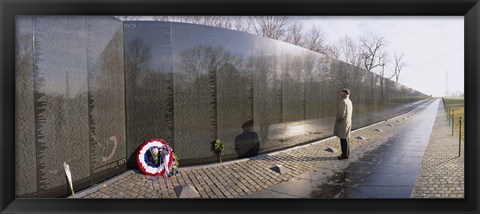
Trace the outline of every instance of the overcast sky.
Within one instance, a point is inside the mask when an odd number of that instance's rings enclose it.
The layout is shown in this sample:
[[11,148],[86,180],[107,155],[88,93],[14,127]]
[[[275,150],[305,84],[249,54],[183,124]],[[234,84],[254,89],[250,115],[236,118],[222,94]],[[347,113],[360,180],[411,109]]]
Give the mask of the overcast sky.
[[[326,35],[329,44],[338,42],[338,39],[346,35],[357,41],[361,35],[372,33],[385,37],[388,44],[387,50],[391,53],[404,53],[404,59],[407,64],[402,70],[399,81],[402,84],[429,95],[438,96],[444,96],[446,92],[446,77],[448,72],[448,92],[463,92],[464,88],[464,20],[463,16],[439,17],[382,17],[378,16],[366,17],[349,17],[341,16],[319,17],[312,17],[297,17],[306,24],[318,24]],[[393,60],[391,60],[391,65],[385,69],[394,70]]]

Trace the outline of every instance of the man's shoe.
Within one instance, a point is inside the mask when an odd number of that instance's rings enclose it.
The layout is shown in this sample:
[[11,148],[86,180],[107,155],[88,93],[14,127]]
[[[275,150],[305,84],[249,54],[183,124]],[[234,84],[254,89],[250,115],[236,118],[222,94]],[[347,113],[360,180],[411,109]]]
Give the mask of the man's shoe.
[[348,159],[348,157],[342,156],[338,156],[337,159],[339,160]]

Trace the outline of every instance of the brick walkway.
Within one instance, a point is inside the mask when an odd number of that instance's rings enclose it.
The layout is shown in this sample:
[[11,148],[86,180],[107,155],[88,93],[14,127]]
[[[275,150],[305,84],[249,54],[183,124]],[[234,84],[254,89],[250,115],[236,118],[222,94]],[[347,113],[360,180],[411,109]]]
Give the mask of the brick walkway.
[[[242,197],[291,179],[306,172],[320,169],[333,171],[337,165],[348,164],[348,162],[335,160],[338,154],[325,151],[329,146],[339,149],[339,140],[335,136],[315,143],[257,157],[220,164],[216,164],[193,167],[180,168],[180,173],[170,179],[174,187],[184,184],[191,184],[199,193],[201,198],[233,198]],[[152,178],[132,171],[128,171],[123,174],[98,185],[77,193],[77,197],[88,198],[177,198],[173,188],[167,189],[163,178],[152,181]],[[401,123],[415,115],[415,110],[406,114],[352,132],[351,153],[361,154],[374,149],[381,145],[383,141],[395,133],[395,126],[390,125]],[[292,170],[284,174],[279,174],[269,169],[279,164]],[[355,139],[360,136],[365,137],[366,140]],[[384,130],[382,132],[376,131],[378,129]]]
[[451,127],[448,122],[443,103],[440,101],[438,112],[432,132],[430,136],[430,140],[422,160],[422,164],[419,176],[417,178],[411,197],[414,198],[464,198],[464,155],[463,144],[462,142],[461,155],[459,158],[458,155],[459,143],[458,145],[459,135],[451,136]]

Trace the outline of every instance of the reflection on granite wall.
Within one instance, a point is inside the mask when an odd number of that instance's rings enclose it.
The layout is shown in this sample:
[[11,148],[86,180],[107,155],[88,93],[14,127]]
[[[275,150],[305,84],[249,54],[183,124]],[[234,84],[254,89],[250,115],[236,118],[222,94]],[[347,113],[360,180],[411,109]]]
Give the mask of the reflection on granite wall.
[[282,72],[280,68],[280,58],[277,54],[277,46],[275,45],[276,41],[261,37],[257,38],[253,37],[253,48],[253,107],[254,111],[253,116],[253,127],[259,138],[260,148],[271,147],[269,145],[281,143],[281,134],[284,129],[282,122],[282,93],[281,80]]
[[64,16],[19,16],[17,20],[16,45],[17,68],[16,161],[16,196],[21,197],[48,197],[65,195],[69,192],[63,166],[64,161],[70,165],[75,188],[83,188],[117,173],[120,168],[116,162],[125,158],[125,122],[123,62],[123,31],[121,22],[110,17]]
[[125,158],[126,149],[125,144],[125,105],[123,61],[123,32],[120,23],[112,24],[112,20],[107,19],[100,17],[87,17],[87,41],[88,85],[89,97],[88,102],[89,112],[91,169],[94,174],[109,168],[116,167],[117,161]]
[[320,118],[326,117],[323,111],[326,104],[324,101],[325,94],[322,89],[322,85],[326,83],[325,78],[326,80],[325,66],[326,68],[326,58],[325,56],[313,54],[312,52],[307,52],[303,58],[305,62],[304,64],[305,74],[305,118],[306,122],[305,129],[305,141],[313,140],[323,136],[327,133],[325,129],[324,131],[321,126],[321,122]]
[[171,55],[171,32],[170,23],[162,23],[141,22],[131,25],[125,25],[124,31],[125,53],[125,80],[126,96],[127,144],[127,149],[128,166],[132,167],[136,166],[135,155],[136,150],[146,141],[151,138],[160,138],[166,140],[174,148],[173,139],[173,83]]
[[38,185],[39,191],[46,190],[65,184],[63,165],[64,160],[72,166],[72,176],[77,179],[81,179],[90,176],[89,157],[88,94],[86,40],[86,23],[84,18],[78,17],[34,17],[35,80],[36,136],[38,154]]
[[28,16],[20,16],[17,19],[16,36],[17,34],[16,45],[16,132],[16,148],[15,152],[16,164],[15,166],[16,170],[16,190],[18,196],[37,191],[37,165],[35,135],[35,118],[34,95],[34,72],[33,68],[34,64],[33,57],[33,24],[32,17]]
[[253,69],[253,60],[252,39],[250,35],[229,30],[215,29],[215,42],[216,46],[222,47],[218,57],[219,63],[215,68],[216,74],[216,104],[217,122],[216,126],[217,134],[217,138],[222,140],[224,143],[225,154],[232,154],[242,155],[248,151],[244,148],[251,146],[243,146],[243,144],[253,144],[253,136],[249,135],[244,125],[253,119],[253,105],[252,101],[253,91],[252,87]]
[[[278,45],[278,51],[281,58],[282,82],[282,97],[283,101],[282,112],[283,122],[297,122],[305,120],[305,94],[304,90],[305,82],[304,84],[305,73],[304,62],[306,51],[305,49],[298,48],[295,46],[283,43]],[[298,134],[303,134],[305,130],[299,130]]]
[[[353,123],[355,128],[367,125],[406,111],[414,106],[415,102],[426,97],[417,91],[399,91],[394,89],[401,86],[354,66],[293,45],[240,32],[205,26],[179,23],[145,22],[126,22],[126,57],[132,48],[128,47],[129,38],[159,35],[149,42],[144,42],[145,50],[171,53],[173,80],[173,110],[169,113],[173,114],[172,124],[174,137],[170,142],[184,164],[191,164],[215,161],[215,156],[210,149],[210,142],[218,138],[225,143],[224,158],[232,159],[243,156],[237,147],[240,138],[247,138],[248,145],[260,144],[259,152],[267,152],[331,136],[339,95],[339,89],[346,87],[351,88],[355,114]],[[147,124],[145,119],[136,120],[128,116],[127,121],[128,133],[143,130],[141,123]],[[133,78],[127,78],[127,103],[134,102],[136,96],[129,96],[132,92],[128,85],[141,83]],[[138,115],[142,103],[127,105],[127,115]],[[130,135],[128,145],[143,142],[145,137]],[[170,33],[165,34],[158,30],[170,25]],[[154,57],[155,61],[170,58],[165,55]],[[169,43],[160,47],[153,43]],[[142,72],[131,72],[131,75],[141,75]],[[154,109],[144,112],[156,114]],[[132,153],[135,147],[131,147],[127,153]],[[159,137],[153,133],[151,137]],[[171,35],[165,38],[161,35]],[[397,93],[397,97],[392,96]]]
[[293,45],[241,32],[199,25],[152,21],[122,22],[111,17],[61,16],[21,17],[17,19],[16,61],[17,65],[17,129],[16,159],[17,196],[62,196],[68,193],[62,165],[64,161],[70,164],[77,189],[85,187],[123,171],[127,162],[132,169],[136,165],[134,160],[138,147],[150,138],[163,138],[173,147],[183,166],[217,161],[211,149],[211,141],[218,139],[225,143],[224,160],[241,158],[297,145],[331,136],[339,97],[339,89],[347,87],[352,90],[351,99],[354,105],[353,129],[364,126],[408,111],[424,100],[425,95],[354,66]]
[[216,86],[215,73],[221,62],[224,53],[224,49],[215,45],[215,35],[212,28],[195,25],[183,24],[172,24],[173,71],[174,109],[174,147],[175,151],[179,156],[183,160],[213,157],[210,147],[210,142],[216,138]]

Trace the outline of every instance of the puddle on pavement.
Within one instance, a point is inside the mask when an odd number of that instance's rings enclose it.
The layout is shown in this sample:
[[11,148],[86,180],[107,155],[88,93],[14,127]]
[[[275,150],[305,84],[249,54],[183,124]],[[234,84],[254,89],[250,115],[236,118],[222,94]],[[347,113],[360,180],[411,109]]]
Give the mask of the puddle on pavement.
[[336,173],[335,175],[328,178],[327,182],[324,183],[318,186],[313,190],[312,191],[310,195],[311,198],[342,198],[343,196],[343,191],[345,183],[350,180],[350,176],[349,172],[345,172],[341,173]]

